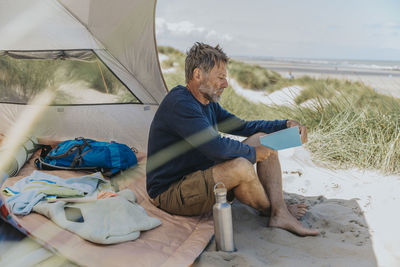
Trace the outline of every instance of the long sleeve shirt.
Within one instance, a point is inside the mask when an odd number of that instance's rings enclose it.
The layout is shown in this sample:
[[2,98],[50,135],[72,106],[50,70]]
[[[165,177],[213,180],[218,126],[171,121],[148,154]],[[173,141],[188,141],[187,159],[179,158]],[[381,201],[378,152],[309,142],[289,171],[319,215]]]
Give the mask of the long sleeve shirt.
[[150,197],[154,198],[166,190],[172,183],[193,172],[207,169],[219,163],[239,157],[247,158],[252,163],[256,162],[255,148],[233,139],[221,136],[219,132],[248,137],[258,132],[271,133],[286,128],[286,120],[264,121],[266,120],[244,121],[228,112],[215,102],[204,105],[197,100],[185,86],[177,86],[169,92],[160,105],[151,124],[148,143],[148,157],[146,169],[147,179],[147,190]]

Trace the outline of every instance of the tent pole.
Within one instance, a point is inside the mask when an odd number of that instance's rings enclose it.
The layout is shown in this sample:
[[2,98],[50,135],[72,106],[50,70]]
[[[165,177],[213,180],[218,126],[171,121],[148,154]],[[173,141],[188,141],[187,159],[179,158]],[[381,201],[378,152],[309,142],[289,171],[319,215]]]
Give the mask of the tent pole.
[[101,74],[102,78],[106,91],[107,94],[109,94],[109,91],[104,77],[103,73],[101,69],[101,67],[98,60],[96,60],[98,66]]

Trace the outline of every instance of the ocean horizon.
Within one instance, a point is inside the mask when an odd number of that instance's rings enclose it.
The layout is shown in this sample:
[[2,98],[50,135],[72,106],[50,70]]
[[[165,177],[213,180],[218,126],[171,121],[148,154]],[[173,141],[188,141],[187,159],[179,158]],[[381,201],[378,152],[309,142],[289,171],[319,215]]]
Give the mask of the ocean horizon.
[[233,58],[244,61],[265,62],[269,62],[284,63],[288,65],[292,64],[295,65],[302,65],[311,67],[315,67],[319,66],[324,67],[351,68],[371,70],[400,71],[400,61],[398,60],[388,61],[390,60],[371,60],[349,59],[344,59],[310,58],[301,58],[279,57],[255,56],[233,56]]

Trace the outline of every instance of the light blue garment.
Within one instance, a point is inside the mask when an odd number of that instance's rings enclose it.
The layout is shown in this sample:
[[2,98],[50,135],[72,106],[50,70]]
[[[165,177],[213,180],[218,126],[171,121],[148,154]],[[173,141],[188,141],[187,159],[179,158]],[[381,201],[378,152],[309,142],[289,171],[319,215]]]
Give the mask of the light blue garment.
[[43,193],[39,193],[39,195],[36,190],[30,190],[25,192],[17,194],[13,196],[8,198],[7,201],[8,209],[12,211],[14,214],[21,215],[25,215],[29,214],[33,207],[33,206],[46,197],[47,196]]
[[[7,199],[8,209],[13,213],[19,215],[26,215],[30,213],[34,205],[45,198],[47,195],[41,192],[45,190],[45,189],[54,188],[54,186],[61,188],[73,189],[77,191],[79,195],[85,196],[93,194],[100,184],[109,183],[109,182],[105,180],[100,172],[89,175],[64,179],[57,176],[38,171],[34,171],[32,174],[20,180],[12,186],[5,188],[9,192],[15,194]],[[55,195],[53,192],[51,195]]]

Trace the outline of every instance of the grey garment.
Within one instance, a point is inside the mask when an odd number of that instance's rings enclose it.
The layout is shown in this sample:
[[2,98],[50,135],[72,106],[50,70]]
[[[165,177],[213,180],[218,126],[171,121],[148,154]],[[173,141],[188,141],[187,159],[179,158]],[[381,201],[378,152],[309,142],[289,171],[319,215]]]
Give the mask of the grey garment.
[[[69,203],[61,201],[53,203],[43,201],[34,206],[33,211],[41,214],[47,217],[61,227],[74,233],[89,241],[101,244],[111,244],[134,240],[140,236],[140,231],[150,230],[160,225],[161,221],[159,219],[148,216],[146,212],[140,205],[135,202],[135,196],[131,190],[126,189],[118,192],[118,196],[84,203]],[[75,222],[67,219],[65,208],[74,208],[79,209],[83,218],[76,220],[84,222]]]

